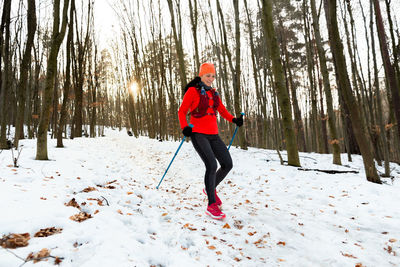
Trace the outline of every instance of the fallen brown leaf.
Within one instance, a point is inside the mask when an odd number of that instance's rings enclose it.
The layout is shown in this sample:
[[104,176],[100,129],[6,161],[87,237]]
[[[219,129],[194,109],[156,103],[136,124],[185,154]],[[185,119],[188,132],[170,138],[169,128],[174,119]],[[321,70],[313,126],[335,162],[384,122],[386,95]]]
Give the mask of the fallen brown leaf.
[[50,228],[41,229],[36,233],[35,233],[34,237],[46,237],[59,233],[61,233],[63,229],[61,228],[50,227]]
[[230,226],[227,222],[223,227],[223,228],[230,229],[232,228]]
[[383,249],[385,250],[390,254],[394,253],[392,254],[395,256],[396,256],[396,252],[392,250],[394,249],[392,247],[388,245],[388,247]]
[[50,256],[50,251],[46,248],[44,248],[35,254],[31,253],[27,256],[26,261],[34,260],[32,261],[35,263],[40,262],[42,260]]
[[346,257],[357,259],[357,257],[356,257],[351,254],[341,252],[342,255]]
[[87,193],[93,191],[97,191],[97,189],[93,187],[88,187],[84,189],[83,188],[82,192],[86,192]]
[[197,229],[196,228],[192,228],[189,224],[189,223],[186,224],[182,227],[185,228],[186,228],[192,231],[196,231]]
[[85,212],[81,212],[78,214],[70,216],[70,219],[74,221],[81,222],[86,220],[90,218],[91,218],[93,217],[89,214]]
[[28,233],[18,234],[12,233],[0,239],[0,246],[4,248],[9,248],[13,249],[19,247],[23,247],[28,246],[29,242],[28,242],[30,238],[30,234]]
[[64,205],[69,206],[75,207],[76,208],[81,209],[81,208],[77,202],[76,202],[75,198],[72,198],[68,203],[64,203]]
[[241,229],[243,228],[242,222],[239,220],[235,220],[234,223],[234,227],[240,230]]
[[63,261],[58,257],[56,257],[54,263],[54,264],[58,265]]

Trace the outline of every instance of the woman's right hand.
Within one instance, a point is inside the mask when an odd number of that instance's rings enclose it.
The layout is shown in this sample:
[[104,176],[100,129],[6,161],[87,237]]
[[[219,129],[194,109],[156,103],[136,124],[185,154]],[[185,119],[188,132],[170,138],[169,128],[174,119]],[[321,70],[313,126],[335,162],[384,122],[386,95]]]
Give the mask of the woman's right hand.
[[192,134],[192,127],[188,126],[186,126],[182,131],[183,135],[187,137],[190,137]]

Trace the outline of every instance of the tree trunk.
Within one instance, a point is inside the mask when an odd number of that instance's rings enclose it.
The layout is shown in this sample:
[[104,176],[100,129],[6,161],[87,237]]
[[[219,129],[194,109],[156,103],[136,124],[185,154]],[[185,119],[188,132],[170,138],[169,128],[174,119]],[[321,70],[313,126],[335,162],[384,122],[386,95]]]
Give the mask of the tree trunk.
[[376,54],[375,49],[375,37],[373,27],[373,4],[374,3],[370,2],[370,10],[371,14],[370,27],[371,40],[374,71],[374,80],[376,100],[377,112],[376,110],[377,116],[377,123],[378,121],[380,131],[379,136],[380,137],[383,151],[384,165],[384,169],[385,171],[384,176],[389,177],[390,175],[390,166],[389,159],[390,155],[389,150],[389,145],[386,136],[386,132],[383,115],[381,95],[380,88],[378,70]]
[[259,81],[261,74],[259,70],[260,66],[258,63],[260,58],[257,58],[257,54],[256,49],[254,42],[254,26],[252,22],[250,13],[247,4],[247,0],[244,0],[244,4],[246,12],[248,22],[249,40],[251,55],[253,73],[253,77],[256,91],[258,107],[258,114],[257,119],[258,125],[262,125],[257,128],[258,136],[260,140],[259,145],[262,148],[266,148],[266,140],[267,138],[264,119],[266,120],[267,116],[265,107],[266,105],[265,91],[261,89],[260,83]]
[[336,6],[336,0],[325,0],[325,8],[327,17],[327,21],[330,43],[334,60],[337,66],[337,71],[338,83],[340,84],[339,89],[343,95],[343,98],[349,108],[350,116],[354,132],[363,158],[366,175],[368,181],[376,183],[381,183],[380,179],[377,172],[373,158],[365,132],[365,127],[362,120],[361,120],[357,103],[352,92],[347,70],[345,59],[343,52],[343,45],[340,37],[337,23]]
[[[290,90],[293,109],[294,115],[295,121],[294,119],[295,128],[297,135],[297,140],[299,147],[300,151],[307,152],[307,147],[305,138],[304,127],[298,102],[297,93],[297,87],[293,78],[292,69],[290,65],[289,53],[287,47],[287,43],[286,36],[282,36],[282,47],[285,59],[282,63],[286,65],[288,80]],[[279,24],[283,32],[283,24],[281,19],[279,19]]]
[[[0,136],[0,149],[4,149],[8,148],[6,136],[6,132],[8,116],[9,94],[9,89],[11,85],[11,64],[10,41],[10,20],[11,4],[11,0],[5,0],[4,2],[2,18],[1,25],[1,31],[0,52],[4,62],[4,69],[1,75],[1,97],[0,101],[1,105],[1,113]],[[5,38],[3,42],[3,34],[5,28]]]
[[27,89],[27,82],[29,69],[29,65],[31,57],[31,50],[33,45],[34,37],[36,29],[36,13],[35,0],[28,0],[28,11],[27,17],[28,29],[27,40],[25,50],[22,61],[20,67],[20,81],[17,89],[18,99],[18,107],[17,111],[15,132],[14,143],[15,146],[18,147],[19,139],[23,139],[24,135],[23,126],[26,102],[25,98]]
[[[184,53],[183,51],[182,38],[180,27],[181,26],[179,23],[179,31],[177,30],[177,26],[175,22],[175,16],[174,7],[172,1],[173,0],[167,0],[170,13],[171,17],[171,25],[173,33],[175,44],[176,49],[178,57],[179,66],[178,66],[181,84],[181,88],[183,89],[183,87],[187,84],[187,80],[185,68]],[[178,16],[180,14],[180,10],[178,10]],[[183,90],[181,90],[181,91],[183,95]]]
[[286,88],[282,64],[280,60],[280,55],[279,46],[273,24],[272,7],[272,0],[263,0],[263,22],[265,29],[265,36],[268,48],[271,56],[275,87],[277,91],[278,100],[280,109],[282,115],[285,139],[288,156],[288,164],[292,166],[300,166],[297,144],[293,124],[291,108],[287,88]]
[[53,31],[51,41],[50,53],[47,64],[46,76],[46,80],[44,92],[44,96],[41,113],[38,132],[37,146],[36,157],[37,160],[48,160],[47,143],[47,132],[49,123],[50,115],[50,110],[52,103],[52,93],[53,93],[55,77],[57,73],[57,60],[59,49],[64,38],[66,30],[68,19],[68,12],[69,0],[64,0],[64,4],[62,16],[62,20],[61,29],[59,29],[60,25],[60,0],[54,0],[54,9],[53,13],[54,17],[53,26]]
[[391,64],[384,27],[381,13],[379,1],[377,0],[373,0],[374,4],[376,20],[377,31],[380,45],[382,58],[385,71],[386,78],[388,81],[389,87],[391,91],[392,95],[392,107],[394,108],[394,112],[397,122],[397,134],[400,139],[400,95],[399,86],[397,82],[394,68],[392,64]]
[[197,0],[193,0],[194,4],[194,6],[193,7],[192,0],[189,0],[189,7],[191,24],[193,37],[194,42],[195,62],[196,66],[195,67],[196,71],[200,66],[199,52],[197,35],[198,15],[198,9]]
[[319,153],[323,153],[323,147],[321,131],[319,120],[319,114],[317,104],[317,93],[315,81],[314,76],[314,57],[313,52],[310,35],[310,29],[307,11],[308,9],[306,5],[306,0],[304,0],[303,5],[304,34],[306,49],[307,67],[309,83],[310,90],[311,104],[311,115],[312,129],[314,130],[316,143],[317,146],[316,151]]
[[[76,8],[75,11],[75,21],[77,45],[78,50],[75,58],[75,53],[72,54],[75,61],[75,70],[76,82],[74,87],[75,93],[75,99],[74,120],[75,124],[74,129],[74,137],[82,137],[83,115],[83,87],[85,79],[86,59],[86,54],[88,49],[89,41],[90,27],[91,23],[90,22],[92,10],[91,1],[88,1],[88,10],[86,26],[86,31],[85,35],[84,40],[81,39],[78,30]],[[83,30],[83,19],[82,21],[81,30],[81,35]]]
[[333,109],[333,103],[331,91],[331,88],[327,66],[325,52],[322,44],[322,40],[319,27],[319,20],[316,9],[315,0],[311,0],[311,6],[313,21],[313,26],[315,34],[315,38],[320,65],[323,81],[323,85],[326,98],[326,102],[328,115],[328,123],[330,134],[331,140],[328,142],[332,145],[333,157],[333,164],[341,165],[340,148],[340,144],[337,132],[335,115]]
[[[240,78],[241,72],[241,53],[240,36],[241,29],[240,31],[239,4],[239,0],[233,0],[235,17],[235,40],[236,44],[235,59],[235,64],[233,84],[234,94],[234,104],[236,116],[240,115],[242,111],[241,98]],[[241,148],[247,150],[247,143],[245,138],[244,129],[240,129],[239,132],[239,143]]]
[[73,44],[73,16],[75,8],[75,0],[71,0],[70,17],[70,22],[68,27],[68,31],[66,47],[66,68],[65,75],[66,75],[64,84],[63,89],[63,100],[60,112],[60,117],[58,125],[57,134],[57,147],[63,147],[63,130],[66,123],[67,112],[67,108],[69,97],[69,93],[71,82],[71,51]]

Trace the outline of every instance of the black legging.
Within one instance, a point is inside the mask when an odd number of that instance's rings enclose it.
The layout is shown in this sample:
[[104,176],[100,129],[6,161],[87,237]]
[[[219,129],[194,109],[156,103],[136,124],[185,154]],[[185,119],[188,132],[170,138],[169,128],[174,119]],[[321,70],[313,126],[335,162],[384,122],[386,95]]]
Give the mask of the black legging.
[[[220,139],[219,135],[210,135],[198,133],[194,133],[190,136],[194,147],[203,161],[206,167],[205,177],[204,179],[206,190],[208,197],[208,203],[209,205],[216,202],[214,193],[215,189],[218,185],[226,176],[232,168],[232,160],[229,152],[224,142]],[[221,166],[217,172],[217,165],[216,158]]]

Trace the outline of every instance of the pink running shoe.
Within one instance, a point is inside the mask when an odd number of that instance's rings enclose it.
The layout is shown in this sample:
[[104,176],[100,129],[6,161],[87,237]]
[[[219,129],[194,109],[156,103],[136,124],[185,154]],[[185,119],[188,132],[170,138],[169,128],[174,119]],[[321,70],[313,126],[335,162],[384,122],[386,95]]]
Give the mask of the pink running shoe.
[[221,211],[217,205],[216,203],[212,203],[212,204],[208,206],[206,211],[205,213],[210,216],[210,217],[214,219],[221,220],[225,218],[226,216],[225,214],[221,212]]
[[[215,196],[216,202],[215,202],[220,209],[221,209],[222,203],[222,202],[218,196],[216,192],[216,189],[215,192]],[[207,194],[207,193],[203,187],[203,192],[206,196]]]

